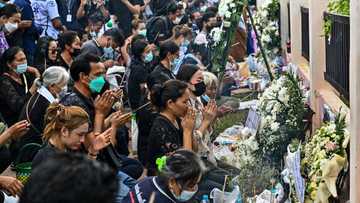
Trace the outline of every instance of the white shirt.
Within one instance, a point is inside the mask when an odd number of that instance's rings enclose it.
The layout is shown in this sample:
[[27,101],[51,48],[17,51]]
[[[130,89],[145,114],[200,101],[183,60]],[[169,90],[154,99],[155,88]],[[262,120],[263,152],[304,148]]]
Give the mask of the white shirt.
[[57,4],[55,0],[30,0],[31,2],[31,6],[33,10],[34,14],[34,22],[37,27],[41,27],[43,31],[42,32],[41,36],[45,36],[46,35],[52,37],[53,39],[57,39],[58,37],[59,31],[54,28],[52,24],[52,20],[59,17],[58,8]]

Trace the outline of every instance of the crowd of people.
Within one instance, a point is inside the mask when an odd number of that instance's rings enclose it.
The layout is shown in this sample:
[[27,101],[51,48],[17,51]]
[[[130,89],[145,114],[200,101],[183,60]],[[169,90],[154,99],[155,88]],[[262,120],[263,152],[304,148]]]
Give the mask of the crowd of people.
[[[2,199],[12,196],[18,198],[20,203],[95,202],[197,202],[214,188],[222,188],[225,177],[237,169],[217,163],[212,151],[211,136],[216,118],[232,109],[226,107],[218,108],[214,98],[220,91],[218,78],[212,73],[212,40],[209,32],[214,28],[221,26],[222,19],[217,13],[217,0],[47,0],[11,0],[0,2],[0,120],[5,127],[0,127],[0,173],[22,162],[32,162],[32,173],[26,184],[11,176],[0,176],[0,186]],[[136,136],[136,146],[132,144]]]

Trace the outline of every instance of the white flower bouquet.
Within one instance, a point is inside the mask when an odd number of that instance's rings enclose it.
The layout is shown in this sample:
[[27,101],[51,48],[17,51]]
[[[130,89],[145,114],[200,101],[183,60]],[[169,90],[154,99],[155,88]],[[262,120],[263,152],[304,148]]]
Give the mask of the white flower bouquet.
[[305,108],[304,97],[300,87],[298,78],[291,74],[288,73],[283,75],[278,79],[273,81],[272,83],[259,98],[259,105],[258,110],[261,117],[261,125],[257,137],[262,154],[266,157],[271,157],[271,160],[276,161],[280,161],[287,150],[286,148],[293,138],[300,138],[304,133],[304,125],[303,118],[306,112]]

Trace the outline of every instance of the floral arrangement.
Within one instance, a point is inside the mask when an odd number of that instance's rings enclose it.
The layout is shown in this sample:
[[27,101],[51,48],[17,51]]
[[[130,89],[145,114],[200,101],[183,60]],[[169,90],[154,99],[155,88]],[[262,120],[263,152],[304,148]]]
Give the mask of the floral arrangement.
[[223,18],[223,22],[220,28],[215,28],[209,33],[212,37],[214,42],[213,47],[214,49],[212,62],[213,66],[213,71],[216,72],[223,71],[228,57],[228,53],[234,37],[234,35],[242,14],[244,4],[244,0],[221,0],[218,7],[218,12],[219,16]]
[[267,52],[267,55],[272,58],[279,54],[280,49],[281,45],[281,41],[279,29],[279,23],[280,7],[279,0],[266,0],[258,9],[257,13],[254,17],[255,25],[258,31],[261,36],[260,40],[264,48]]
[[303,122],[303,118],[306,112],[305,105],[305,100],[299,84],[299,79],[292,74],[286,73],[278,79],[273,81],[272,83],[259,98],[258,110],[261,117],[261,124],[260,129],[257,135],[257,140],[262,154],[274,161],[280,161],[285,153],[287,152],[287,147],[293,138],[300,138],[303,134],[305,123]]
[[301,167],[303,172],[303,176],[307,179],[306,186],[306,197],[314,201],[316,199],[317,193],[322,176],[322,172],[321,167],[326,161],[331,159],[335,154],[344,157],[346,153],[344,144],[344,140],[347,140],[349,137],[349,133],[346,129],[345,116],[338,114],[336,117],[335,121],[327,123],[317,130],[315,134],[305,146],[303,153],[303,158],[301,162]]

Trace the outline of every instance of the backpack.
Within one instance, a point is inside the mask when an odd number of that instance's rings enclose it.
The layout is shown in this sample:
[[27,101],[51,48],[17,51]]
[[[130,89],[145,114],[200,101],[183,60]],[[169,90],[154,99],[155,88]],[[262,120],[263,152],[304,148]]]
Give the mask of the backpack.
[[[169,31],[167,20],[165,16],[155,16],[151,18],[150,18],[146,24],[146,31],[147,29],[146,36],[147,38],[150,43],[153,43],[157,41],[160,35],[161,34],[162,34],[166,35]],[[162,21],[165,27],[166,33],[159,33],[162,31],[156,29],[155,25],[158,21]]]

